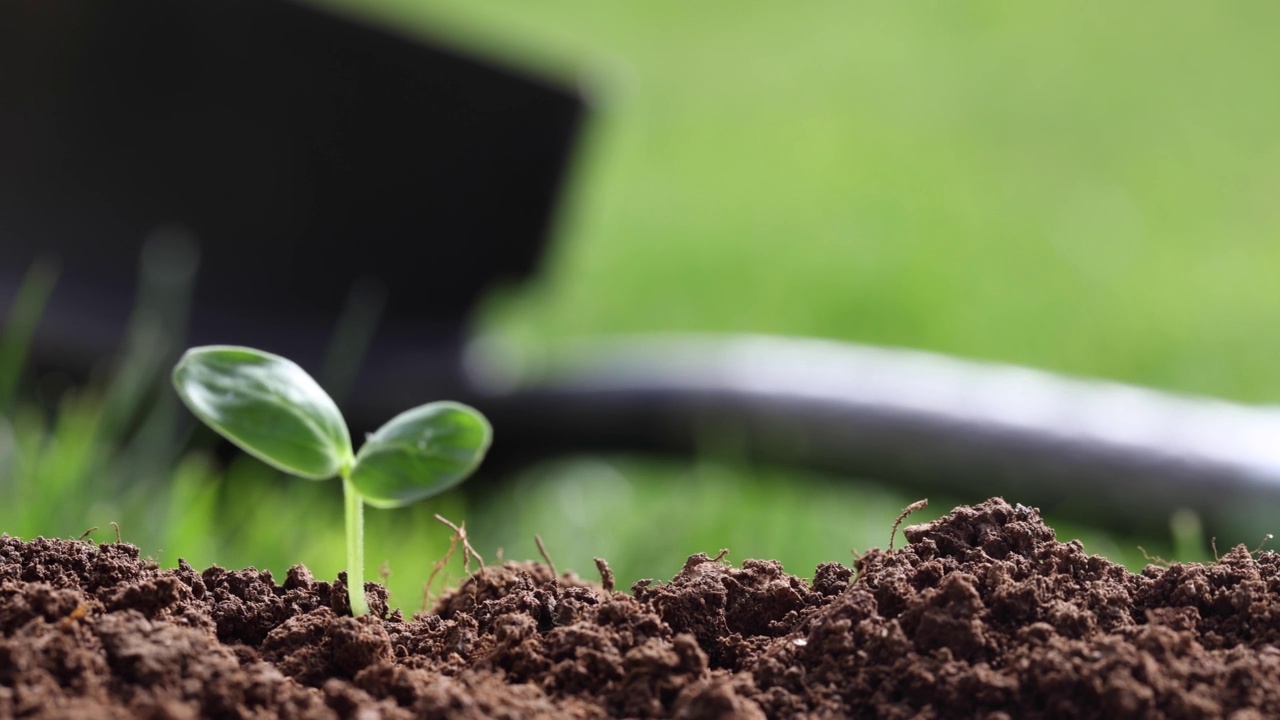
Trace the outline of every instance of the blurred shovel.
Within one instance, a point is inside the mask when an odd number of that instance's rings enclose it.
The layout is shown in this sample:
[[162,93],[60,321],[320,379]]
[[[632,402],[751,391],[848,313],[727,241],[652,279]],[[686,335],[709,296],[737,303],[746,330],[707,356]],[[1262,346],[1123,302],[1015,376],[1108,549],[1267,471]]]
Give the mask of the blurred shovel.
[[1172,512],[1191,508],[1222,541],[1256,544],[1262,533],[1279,527],[1280,507],[1280,411],[1102,381],[1070,378],[1023,367],[968,361],[931,353],[811,339],[761,336],[654,335],[580,342],[541,372],[522,374],[490,346],[481,343],[468,355],[473,399],[500,429],[495,449],[501,458],[521,462],[560,453],[590,451],[696,452],[706,433],[727,427],[740,437],[748,460],[800,465],[884,481],[914,495],[940,494],[969,503],[996,494],[1094,525],[1129,531],[1164,529]]

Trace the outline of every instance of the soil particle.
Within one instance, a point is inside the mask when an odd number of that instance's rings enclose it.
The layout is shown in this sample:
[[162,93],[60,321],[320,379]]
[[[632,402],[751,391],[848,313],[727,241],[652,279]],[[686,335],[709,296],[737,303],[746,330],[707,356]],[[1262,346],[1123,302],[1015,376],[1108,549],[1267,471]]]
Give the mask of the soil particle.
[[1149,566],[1138,575],[1085,552],[1078,543],[1059,543],[1035,510],[994,499],[903,530],[909,544],[894,552],[872,550],[850,567],[820,564],[811,583],[787,574],[777,562],[748,560],[738,568],[704,554],[692,555],[669,583],[638,582],[630,594],[616,593],[537,563],[510,563],[480,569],[430,611],[410,619],[387,609],[385,590],[369,583],[370,616],[350,618],[343,577],[319,581],[299,565],[279,585],[268,572],[216,568],[160,570],[127,544],[0,537],[0,718],[288,718],[325,719],[607,717],[742,718],[787,717],[982,718],[1091,717],[1141,718],[1184,717],[1264,718],[1280,715],[1280,556],[1237,548],[1212,565]]

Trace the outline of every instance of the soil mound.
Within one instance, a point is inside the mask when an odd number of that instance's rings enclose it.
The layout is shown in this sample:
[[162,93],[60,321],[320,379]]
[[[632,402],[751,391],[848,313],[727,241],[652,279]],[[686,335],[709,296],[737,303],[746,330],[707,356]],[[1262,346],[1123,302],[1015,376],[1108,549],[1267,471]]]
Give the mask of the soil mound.
[[1133,574],[1070,543],[1060,543],[1034,510],[995,499],[903,531],[910,543],[896,552],[870,551],[850,569],[834,563],[819,565],[811,582],[786,574],[778,562],[749,560],[736,568],[703,554],[692,556],[669,583],[641,581],[628,593],[609,592],[569,575],[556,578],[545,565],[515,562],[480,570],[438,603],[435,612],[409,619],[387,610],[385,590],[369,583],[371,616],[351,618],[342,581],[318,581],[299,565],[279,585],[268,572],[156,568],[131,545],[0,537],[0,718],[424,718],[627,717],[728,718],[876,716],[889,718],[1190,717],[1280,717],[1280,556],[1237,548],[1212,566],[1174,564]]

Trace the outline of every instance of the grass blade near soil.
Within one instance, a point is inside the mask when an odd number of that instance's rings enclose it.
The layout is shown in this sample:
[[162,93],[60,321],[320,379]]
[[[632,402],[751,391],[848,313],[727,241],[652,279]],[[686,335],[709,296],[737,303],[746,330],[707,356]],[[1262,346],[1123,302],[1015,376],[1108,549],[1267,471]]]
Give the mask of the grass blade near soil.
[[58,263],[49,259],[39,259],[26,273],[13,300],[4,327],[0,331],[0,414],[7,414],[12,411],[16,392],[32,339],[49,297],[56,283],[58,274]]

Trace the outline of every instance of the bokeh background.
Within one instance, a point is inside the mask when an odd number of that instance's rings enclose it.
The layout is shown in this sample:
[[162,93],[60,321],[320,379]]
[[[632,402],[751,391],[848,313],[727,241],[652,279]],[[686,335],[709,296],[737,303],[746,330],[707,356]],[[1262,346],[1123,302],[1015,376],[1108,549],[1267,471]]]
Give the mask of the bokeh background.
[[[582,336],[670,330],[779,333],[921,349],[1256,403],[1280,401],[1275,279],[1280,263],[1280,95],[1273,89],[1280,58],[1280,6],[1268,2],[1068,3],[675,2],[323,0],[327,7],[580,85],[592,105],[546,261],[533,284],[495,290],[474,324],[474,333],[544,353]],[[609,558],[623,586],[641,577],[670,577],[689,553],[730,548],[729,559],[777,557],[795,574],[886,542],[894,516],[917,497],[879,482],[743,464],[731,443],[712,442],[690,462],[630,456],[567,457],[514,473],[484,498],[451,495],[409,510],[368,512],[370,576],[384,560],[396,602],[416,610],[423,580],[449,540],[431,512],[467,521],[473,545],[485,556],[536,557],[532,536],[539,532],[558,565],[592,575],[592,556]],[[284,568],[297,561],[331,577],[343,562],[338,488],[282,479],[248,459],[225,466],[209,453],[160,452],[182,440],[165,434],[173,408],[128,440],[108,429],[113,397],[128,393],[119,379],[65,392],[53,412],[18,402],[0,426],[0,460],[8,465],[14,498],[0,513],[0,528],[19,535],[73,535],[111,521],[168,567],[181,555],[193,563]],[[1080,537],[1087,549],[1140,567],[1146,550],[1187,561],[1206,557],[1194,516],[1171,518],[1171,532],[1141,539],[1055,522],[1062,539]],[[963,498],[933,498],[919,518],[935,517]]]

